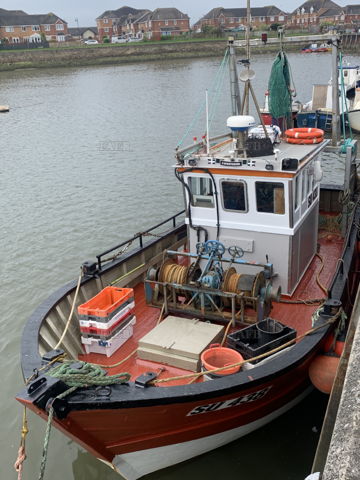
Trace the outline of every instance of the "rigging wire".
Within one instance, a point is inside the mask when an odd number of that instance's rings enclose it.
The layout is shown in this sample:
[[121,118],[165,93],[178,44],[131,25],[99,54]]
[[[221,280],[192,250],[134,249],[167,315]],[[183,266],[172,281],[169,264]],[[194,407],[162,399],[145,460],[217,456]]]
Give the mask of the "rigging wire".
[[[200,105],[192,120],[188,126],[183,136],[176,146],[177,149],[181,146],[193,127],[198,123],[200,116],[203,112],[206,106],[206,101],[203,101]],[[228,49],[227,49],[221,62],[220,66],[214,79],[214,81],[209,91],[213,92],[219,82],[219,78],[221,78],[221,75],[225,69],[228,57]]]

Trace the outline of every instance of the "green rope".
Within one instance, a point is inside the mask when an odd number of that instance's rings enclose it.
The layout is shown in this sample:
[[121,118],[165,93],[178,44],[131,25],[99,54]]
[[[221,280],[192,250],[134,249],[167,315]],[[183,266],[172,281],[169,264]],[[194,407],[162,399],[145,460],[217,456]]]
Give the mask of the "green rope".
[[129,373],[122,373],[114,375],[107,375],[107,372],[97,365],[83,362],[66,361],[48,372],[48,375],[61,380],[69,386],[73,387],[104,386],[125,383],[129,381],[131,377]]
[[95,386],[103,386],[126,383],[130,380],[130,373],[122,373],[114,375],[107,375],[107,372],[96,365],[84,362],[67,361],[50,370],[47,374],[52,377],[60,379],[70,387],[70,388],[56,397],[49,408],[48,418],[45,436],[39,475],[38,480],[43,480],[44,476],[47,459],[50,436],[54,411],[53,404],[55,400],[62,399],[70,394],[80,387]]
[[[43,480],[44,476],[47,459],[48,449],[52,424],[52,421],[54,413],[54,409],[51,403],[49,411],[47,424],[42,455],[42,458],[40,468],[40,472],[38,480]],[[76,390],[77,387],[72,387],[59,395],[53,401],[64,398],[71,393]]]
[[[201,114],[205,109],[206,105],[206,101],[203,101],[200,105],[200,106],[195,115],[193,119],[190,123],[181,139],[178,143],[176,148],[179,148],[181,146],[191,130],[198,122]],[[229,52],[227,48],[217,73],[214,80],[213,84],[211,87],[210,91],[211,93],[218,83],[219,79],[219,77],[221,77],[222,72],[225,68],[226,63]]]
[[223,69],[219,78],[218,83],[215,89],[215,94],[213,98],[213,100],[211,104],[210,110],[209,131],[211,127],[217,110],[217,106],[220,98],[220,92],[222,91],[222,87],[224,80],[226,72],[226,67],[229,62],[230,57],[225,55],[224,60]]

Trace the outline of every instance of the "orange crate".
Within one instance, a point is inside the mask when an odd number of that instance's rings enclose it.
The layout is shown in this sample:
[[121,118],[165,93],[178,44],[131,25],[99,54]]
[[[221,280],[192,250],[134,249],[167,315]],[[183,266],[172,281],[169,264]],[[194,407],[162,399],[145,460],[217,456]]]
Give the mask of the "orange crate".
[[123,304],[135,295],[132,288],[121,288],[108,286],[88,301],[78,307],[78,313],[82,316],[84,315],[90,317],[111,318],[112,314]]

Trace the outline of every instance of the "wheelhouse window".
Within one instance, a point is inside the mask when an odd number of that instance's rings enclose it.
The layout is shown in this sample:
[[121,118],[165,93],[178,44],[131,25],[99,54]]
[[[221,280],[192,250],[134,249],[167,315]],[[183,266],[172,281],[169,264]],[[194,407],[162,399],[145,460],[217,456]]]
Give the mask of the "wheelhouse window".
[[246,186],[243,181],[237,181],[223,180],[221,183],[223,206],[225,210],[241,212],[247,212],[247,203]]
[[190,177],[188,183],[192,196],[191,200],[191,204],[196,207],[201,207],[210,208],[214,207],[214,200],[213,187],[211,178],[205,177]]
[[256,182],[256,194],[257,210],[258,212],[278,214],[284,214],[285,210],[284,183],[266,182]]

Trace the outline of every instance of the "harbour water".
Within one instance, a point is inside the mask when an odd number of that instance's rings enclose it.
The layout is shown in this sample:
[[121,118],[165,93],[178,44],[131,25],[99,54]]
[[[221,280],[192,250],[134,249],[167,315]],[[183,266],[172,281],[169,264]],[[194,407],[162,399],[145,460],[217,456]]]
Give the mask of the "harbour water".
[[[11,113],[1,116],[0,203],[1,218],[0,241],[1,250],[0,275],[1,315],[0,319],[1,421],[0,448],[1,478],[16,478],[12,465],[16,457],[20,435],[22,409],[12,398],[22,387],[19,358],[22,327],[27,318],[41,301],[66,282],[78,276],[80,265],[105,249],[158,222],[182,209],[182,193],[172,171],[174,148],[197,110],[219,67],[221,58],[199,60],[181,60],[108,67],[14,71],[0,75],[0,103],[10,105]],[[257,480],[266,477],[290,480],[302,480],[309,472],[327,399],[315,392],[299,406],[264,428],[232,444],[178,466],[150,475],[153,480],[175,480],[185,477],[215,479],[221,477]],[[51,437],[45,478],[60,478],[68,480],[114,480],[120,477],[54,430]],[[331,59],[329,54],[305,55],[289,54],[299,100],[306,101],[311,97],[312,83],[327,83],[331,74]],[[24,480],[37,478],[45,430],[45,423],[30,413]],[[252,67],[257,73],[253,86],[262,105],[273,56],[254,56]],[[226,119],[230,110],[227,78],[224,93],[218,100],[218,111],[211,126],[213,135],[226,131]],[[190,131],[185,144],[191,143],[193,134],[200,138],[205,130],[205,119],[200,116],[200,123]],[[350,63],[360,59],[348,57]]]

